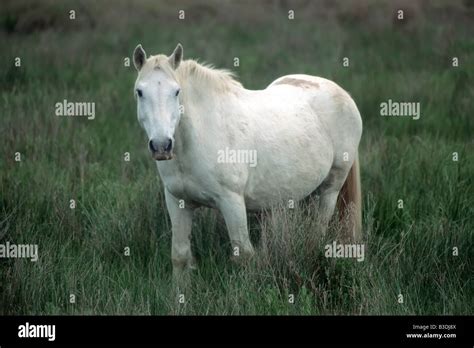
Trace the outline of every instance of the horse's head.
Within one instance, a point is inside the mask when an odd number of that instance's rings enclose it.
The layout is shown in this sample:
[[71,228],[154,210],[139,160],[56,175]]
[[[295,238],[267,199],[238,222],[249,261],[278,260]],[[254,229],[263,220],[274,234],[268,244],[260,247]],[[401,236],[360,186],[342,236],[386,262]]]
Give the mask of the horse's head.
[[139,122],[146,132],[149,140],[148,145],[152,155],[155,160],[170,160],[173,156],[174,134],[180,118],[180,110],[178,96],[180,92],[180,87],[176,78],[175,72],[182,60],[183,52],[182,46],[178,44],[171,56],[159,55],[147,58],[146,54],[141,45],[136,46],[133,56],[134,64],[138,72],[138,76],[135,85],[135,93],[137,101],[137,113]]

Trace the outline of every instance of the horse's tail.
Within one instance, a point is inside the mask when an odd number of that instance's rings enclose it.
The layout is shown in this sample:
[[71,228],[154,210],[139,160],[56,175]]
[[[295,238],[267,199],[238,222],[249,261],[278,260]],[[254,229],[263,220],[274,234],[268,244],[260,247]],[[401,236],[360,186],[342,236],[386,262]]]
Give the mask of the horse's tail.
[[358,154],[357,152],[354,162],[340,191],[337,202],[338,211],[339,211],[341,219],[348,222],[350,238],[356,241],[361,240],[362,220],[362,203],[361,190],[360,175]]

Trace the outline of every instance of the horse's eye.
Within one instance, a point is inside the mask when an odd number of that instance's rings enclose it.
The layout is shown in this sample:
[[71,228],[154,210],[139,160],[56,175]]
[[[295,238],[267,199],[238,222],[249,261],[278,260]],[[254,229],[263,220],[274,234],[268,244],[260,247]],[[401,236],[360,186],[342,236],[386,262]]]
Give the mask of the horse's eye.
[[180,89],[178,89],[175,94],[175,96],[178,96],[180,92]]
[[142,97],[142,91],[139,89],[136,90],[138,96],[141,97]]

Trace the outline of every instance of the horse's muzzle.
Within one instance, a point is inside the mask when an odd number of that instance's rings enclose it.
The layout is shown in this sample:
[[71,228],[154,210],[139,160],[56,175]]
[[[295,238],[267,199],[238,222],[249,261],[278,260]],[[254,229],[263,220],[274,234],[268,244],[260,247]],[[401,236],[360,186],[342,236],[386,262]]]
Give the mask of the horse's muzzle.
[[161,143],[153,139],[149,139],[149,149],[151,153],[153,158],[158,161],[165,160],[169,160],[173,158],[174,157],[172,151],[173,147],[173,143],[172,139],[167,139],[166,141],[162,142]]
[[163,152],[163,153],[154,152],[153,154],[152,152],[152,157],[157,161],[169,160],[174,158],[174,154],[172,152],[168,153]]

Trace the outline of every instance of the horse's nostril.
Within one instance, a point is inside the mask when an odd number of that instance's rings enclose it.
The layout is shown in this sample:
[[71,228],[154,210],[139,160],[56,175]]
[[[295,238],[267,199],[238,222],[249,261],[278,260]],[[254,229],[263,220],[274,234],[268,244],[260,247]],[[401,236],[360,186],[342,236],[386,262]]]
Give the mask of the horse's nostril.
[[149,148],[151,152],[156,152],[157,150],[153,142],[153,140],[150,140],[148,146],[149,144]]
[[172,141],[171,139],[165,140],[166,141],[160,143],[160,142],[155,141],[152,139],[151,141],[150,139],[148,144],[149,148],[152,153],[161,153],[163,152],[170,153],[172,149]]
[[172,146],[172,139],[169,139],[169,141],[165,148],[165,152],[169,152],[167,153],[171,152]]

